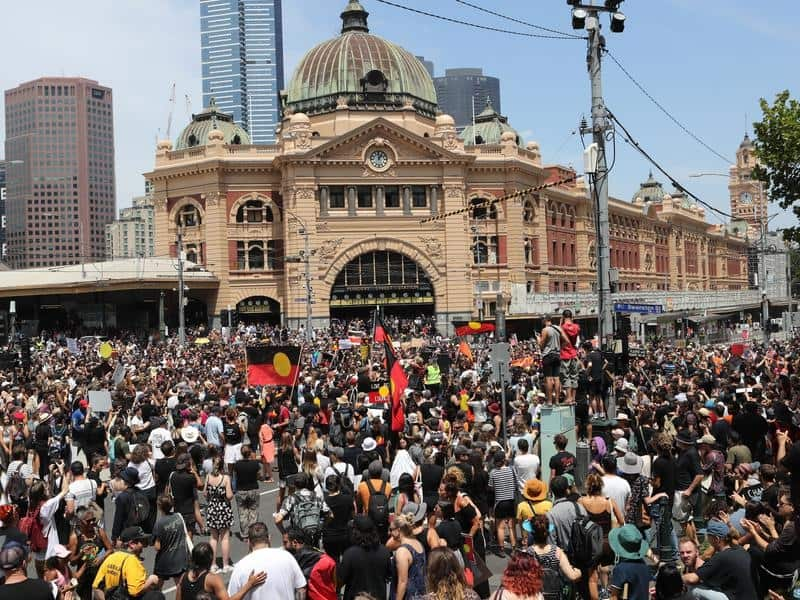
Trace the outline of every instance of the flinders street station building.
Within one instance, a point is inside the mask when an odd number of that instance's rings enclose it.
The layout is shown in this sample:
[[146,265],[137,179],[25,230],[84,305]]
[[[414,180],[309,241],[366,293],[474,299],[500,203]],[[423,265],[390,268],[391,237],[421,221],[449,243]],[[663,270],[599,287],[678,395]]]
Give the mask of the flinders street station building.
[[[157,257],[177,256],[179,237],[190,271],[206,272],[214,283],[190,288],[189,298],[204,305],[208,321],[214,323],[230,308],[243,320],[281,322],[296,327],[306,322],[308,306],[315,327],[335,319],[365,316],[377,305],[391,315],[435,315],[441,331],[449,331],[452,321],[492,315],[499,293],[509,313],[509,325],[571,308],[590,325],[596,314],[595,215],[586,182],[568,168],[546,163],[546,149],[520,137],[509,118],[496,112],[489,98],[472,126],[457,132],[453,118],[439,111],[432,77],[414,54],[370,32],[367,13],[357,0],[351,0],[342,13],[341,34],[312,48],[301,60],[282,96],[283,117],[276,145],[251,145],[247,132],[212,105],[196,115],[176,140],[159,142],[153,170],[145,175],[154,188]],[[651,175],[629,200],[610,199],[611,264],[617,278],[615,302],[661,304],[665,313],[737,310],[760,302],[748,287],[747,224],[709,225],[703,210],[678,191],[668,192]],[[753,160],[741,147],[738,160]]]

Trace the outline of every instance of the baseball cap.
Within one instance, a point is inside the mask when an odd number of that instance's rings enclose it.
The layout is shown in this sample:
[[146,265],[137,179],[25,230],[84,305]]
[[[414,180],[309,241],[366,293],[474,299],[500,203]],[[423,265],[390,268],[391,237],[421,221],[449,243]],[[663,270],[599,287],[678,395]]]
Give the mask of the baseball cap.
[[148,545],[150,541],[150,536],[144,532],[142,528],[138,526],[132,526],[127,528],[126,528],[121,532],[120,539],[125,544],[136,541],[140,541]]
[[81,408],[88,408],[89,404],[89,401],[86,399],[82,399],[81,401],[80,399],[79,406]]
[[729,530],[728,526],[721,521],[714,519],[708,521],[706,529],[708,535],[723,538],[729,535]]
[[7,543],[0,551],[0,568],[6,571],[20,567],[23,563],[27,556],[27,548],[20,543],[11,541]]

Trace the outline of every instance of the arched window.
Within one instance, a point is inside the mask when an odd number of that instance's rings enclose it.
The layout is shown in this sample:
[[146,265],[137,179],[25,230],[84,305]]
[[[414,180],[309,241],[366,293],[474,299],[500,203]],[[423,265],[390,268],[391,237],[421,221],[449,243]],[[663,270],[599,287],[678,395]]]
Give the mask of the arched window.
[[532,264],[533,260],[532,243],[530,239],[526,237],[524,244],[525,264]]
[[526,200],[523,207],[523,219],[524,223],[532,224],[534,222],[535,214],[534,207],[532,201]]
[[187,141],[189,147],[197,146],[199,142],[197,136],[194,134],[190,134],[190,135]]
[[180,209],[176,217],[176,223],[178,226],[189,227],[197,227],[201,225],[201,216],[199,210],[193,204],[187,204]]
[[253,270],[263,270],[265,262],[264,259],[264,251],[262,242],[252,242],[248,248],[248,269]]
[[485,219],[493,220],[497,219],[497,209],[495,203],[491,203],[487,199],[479,198],[473,198],[470,202],[472,207],[471,212],[471,218],[475,220],[487,220]]
[[231,142],[232,145],[241,145],[241,138],[239,134],[236,134],[233,138]]
[[249,200],[237,210],[236,223],[259,223],[266,222],[270,223],[274,221],[274,216],[271,207],[263,201],[257,200]]

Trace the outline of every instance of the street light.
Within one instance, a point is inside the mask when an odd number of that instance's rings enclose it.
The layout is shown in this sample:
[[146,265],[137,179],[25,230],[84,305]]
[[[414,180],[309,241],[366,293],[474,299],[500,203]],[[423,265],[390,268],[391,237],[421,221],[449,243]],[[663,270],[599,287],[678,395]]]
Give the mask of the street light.
[[311,308],[313,292],[311,282],[310,262],[311,258],[310,241],[310,234],[307,226],[304,220],[291,210],[282,207],[283,211],[298,221],[301,226],[297,233],[303,236],[304,240],[304,248],[299,257],[285,257],[283,261],[287,263],[298,262],[304,263],[305,271],[306,305],[306,323],[305,338],[307,342],[311,340],[312,324],[312,312]]
[[730,177],[730,173],[714,172],[699,172],[695,173],[688,174],[690,178],[696,178],[710,176],[716,176],[728,178]]

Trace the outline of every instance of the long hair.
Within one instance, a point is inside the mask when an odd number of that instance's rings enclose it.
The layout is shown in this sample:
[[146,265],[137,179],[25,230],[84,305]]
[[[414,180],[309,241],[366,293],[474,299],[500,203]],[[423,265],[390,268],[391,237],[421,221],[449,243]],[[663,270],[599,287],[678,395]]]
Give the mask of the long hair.
[[464,600],[467,585],[463,568],[454,551],[446,547],[438,547],[431,550],[427,558],[426,591],[434,596],[435,600]]
[[603,486],[603,480],[597,473],[592,473],[587,476],[586,483],[586,492],[588,496],[598,496],[602,494]]
[[288,431],[284,431],[281,436],[281,440],[280,449],[283,451],[292,451],[293,439],[292,435]]
[[134,464],[140,464],[146,460],[150,451],[150,446],[146,443],[140,443],[142,444],[137,444],[131,452],[131,456],[130,461]]
[[413,501],[415,498],[415,491],[414,480],[411,474],[406,473],[402,473],[399,478],[397,488],[399,492],[405,494],[409,501]]
[[314,449],[308,449],[308,448],[302,451],[302,471],[311,477],[315,479],[318,466],[317,457]]
[[511,557],[502,576],[501,582],[503,587],[518,596],[533,598],[537,597],[543,589],[543,571],[537,559],[529,554],[522,552],[516,552]]

